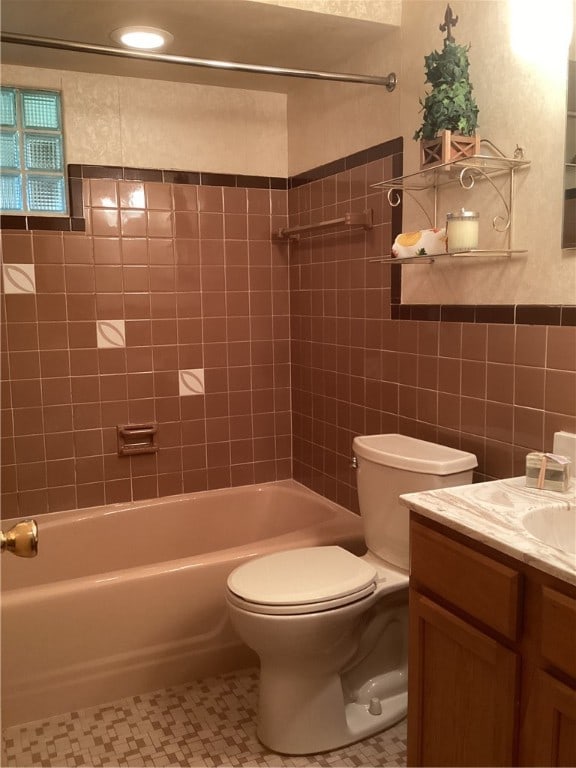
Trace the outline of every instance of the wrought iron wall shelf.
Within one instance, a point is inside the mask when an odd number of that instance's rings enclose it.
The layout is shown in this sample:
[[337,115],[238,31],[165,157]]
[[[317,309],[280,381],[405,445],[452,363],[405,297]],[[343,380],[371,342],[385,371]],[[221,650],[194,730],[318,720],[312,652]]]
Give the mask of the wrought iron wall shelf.
[[[492,226],[495,231],[506,233],[506,243],[504,248],[495,250],[474,250],[461,254],[450,253],[437,255],[433,257],[426,255],[402,258],[384,257],[375,261],[402,263],[408,263],[416,261],[430,263],[439,256],[462,255],[509,255],[527,252],[513,248],[513,220],[515,189],[515,175],[517,171],[527,169],[531,162],[525,159],[523,149],[517,146],[513,157],[508,157],[488,139],[482,139],[481,144],[482,153],[470,157],[449,162],[371,185],[373,189],[386,190],[389,204],[396,208],[402,201],[400,193],[405,193],[416,203],[426,217],[431,227],[438,227],[438,207],[439,191],[446,186],[458,184],[464,189],[469,190],[473,188],[477,180],[485,180],[489,182],[501,201],[506,212],[504,216],[498,215],[493,218]],[[433,191],[433,214],[432,217],[415,194],[429,190]],[[493,178],[502,175],[508,176],[506,197],[494,183]]]
[[449,252],[431,255],[425,254],[403,257],[388,256],[368,259],[370,262],[398,264],[411,264],[415,263],[426,264],[432,264],[437,259],[446,257],[459,258],[482,256],[510,256],[527,252],[527,250],[515,249],[472,249],[474,250]]

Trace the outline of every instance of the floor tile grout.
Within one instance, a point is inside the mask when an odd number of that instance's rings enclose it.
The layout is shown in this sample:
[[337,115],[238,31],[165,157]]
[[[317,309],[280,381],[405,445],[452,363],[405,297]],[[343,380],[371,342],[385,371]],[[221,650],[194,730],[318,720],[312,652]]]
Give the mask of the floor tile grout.
[[288,768],[371,768],[406,765],[406,725],[404,721],[382,733],[352,745],[331,752],[305,756],[285,756],[270,752],[256,738],[258,671],[251,669],[205,679],[181,686],[126,698],[112,703],[8,728],[2,734],[2,766],[45,766],[52,768],[79,766],[89,768],[130,766],[136,768],[185,766],[189,768],[218,768],[222,766]]

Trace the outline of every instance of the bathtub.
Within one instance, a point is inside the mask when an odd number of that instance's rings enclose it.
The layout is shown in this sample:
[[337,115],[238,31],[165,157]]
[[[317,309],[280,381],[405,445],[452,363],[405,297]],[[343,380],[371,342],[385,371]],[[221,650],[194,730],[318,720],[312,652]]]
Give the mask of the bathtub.
[[[230,571],[252,557],[279,550],[313,545],[338,544],[360,555],[365,550],[359,517],[290,480],[75,511],[38,515],[39,555],[31,560],[2,555],[2,720],[5,727],[256,664],[256,657],[236,638],[228,619],[225,602],[225,582]],[[3,521],[4,530],[16,521]]]

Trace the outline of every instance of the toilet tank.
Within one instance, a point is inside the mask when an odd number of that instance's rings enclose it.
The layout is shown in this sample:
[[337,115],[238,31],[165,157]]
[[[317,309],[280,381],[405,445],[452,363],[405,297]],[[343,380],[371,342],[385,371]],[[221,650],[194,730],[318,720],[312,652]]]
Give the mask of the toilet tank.
[[401,494],[472,483],[472,470],[478,465],[475,454],[398,434],[358,436],[353,441],[353,450],[357,460],[357,483],[360,511],[362,518],[366,543],[370,552],[390,564],[407,571],[409,563],[409,510],[398,501]]

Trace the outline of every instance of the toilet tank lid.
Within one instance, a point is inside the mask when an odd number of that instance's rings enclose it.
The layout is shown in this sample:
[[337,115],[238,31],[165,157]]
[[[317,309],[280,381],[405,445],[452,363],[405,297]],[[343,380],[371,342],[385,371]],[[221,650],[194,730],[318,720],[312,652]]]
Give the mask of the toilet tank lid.
[[324,546],[288,550],[256,558],[236,568],[228,578],[228,588],[239,597],[250,602],[275,606],[317,603],[355,594],[375,583],[377,574],[373,566],[338,546]]
[[427,474],[444,475],[454,474],[473,469],[478,465],[476,456],[471,453],[399,434],[381,434],[355,437],[353,441],[353,449],[356,456],[378,464],[400,469]]

